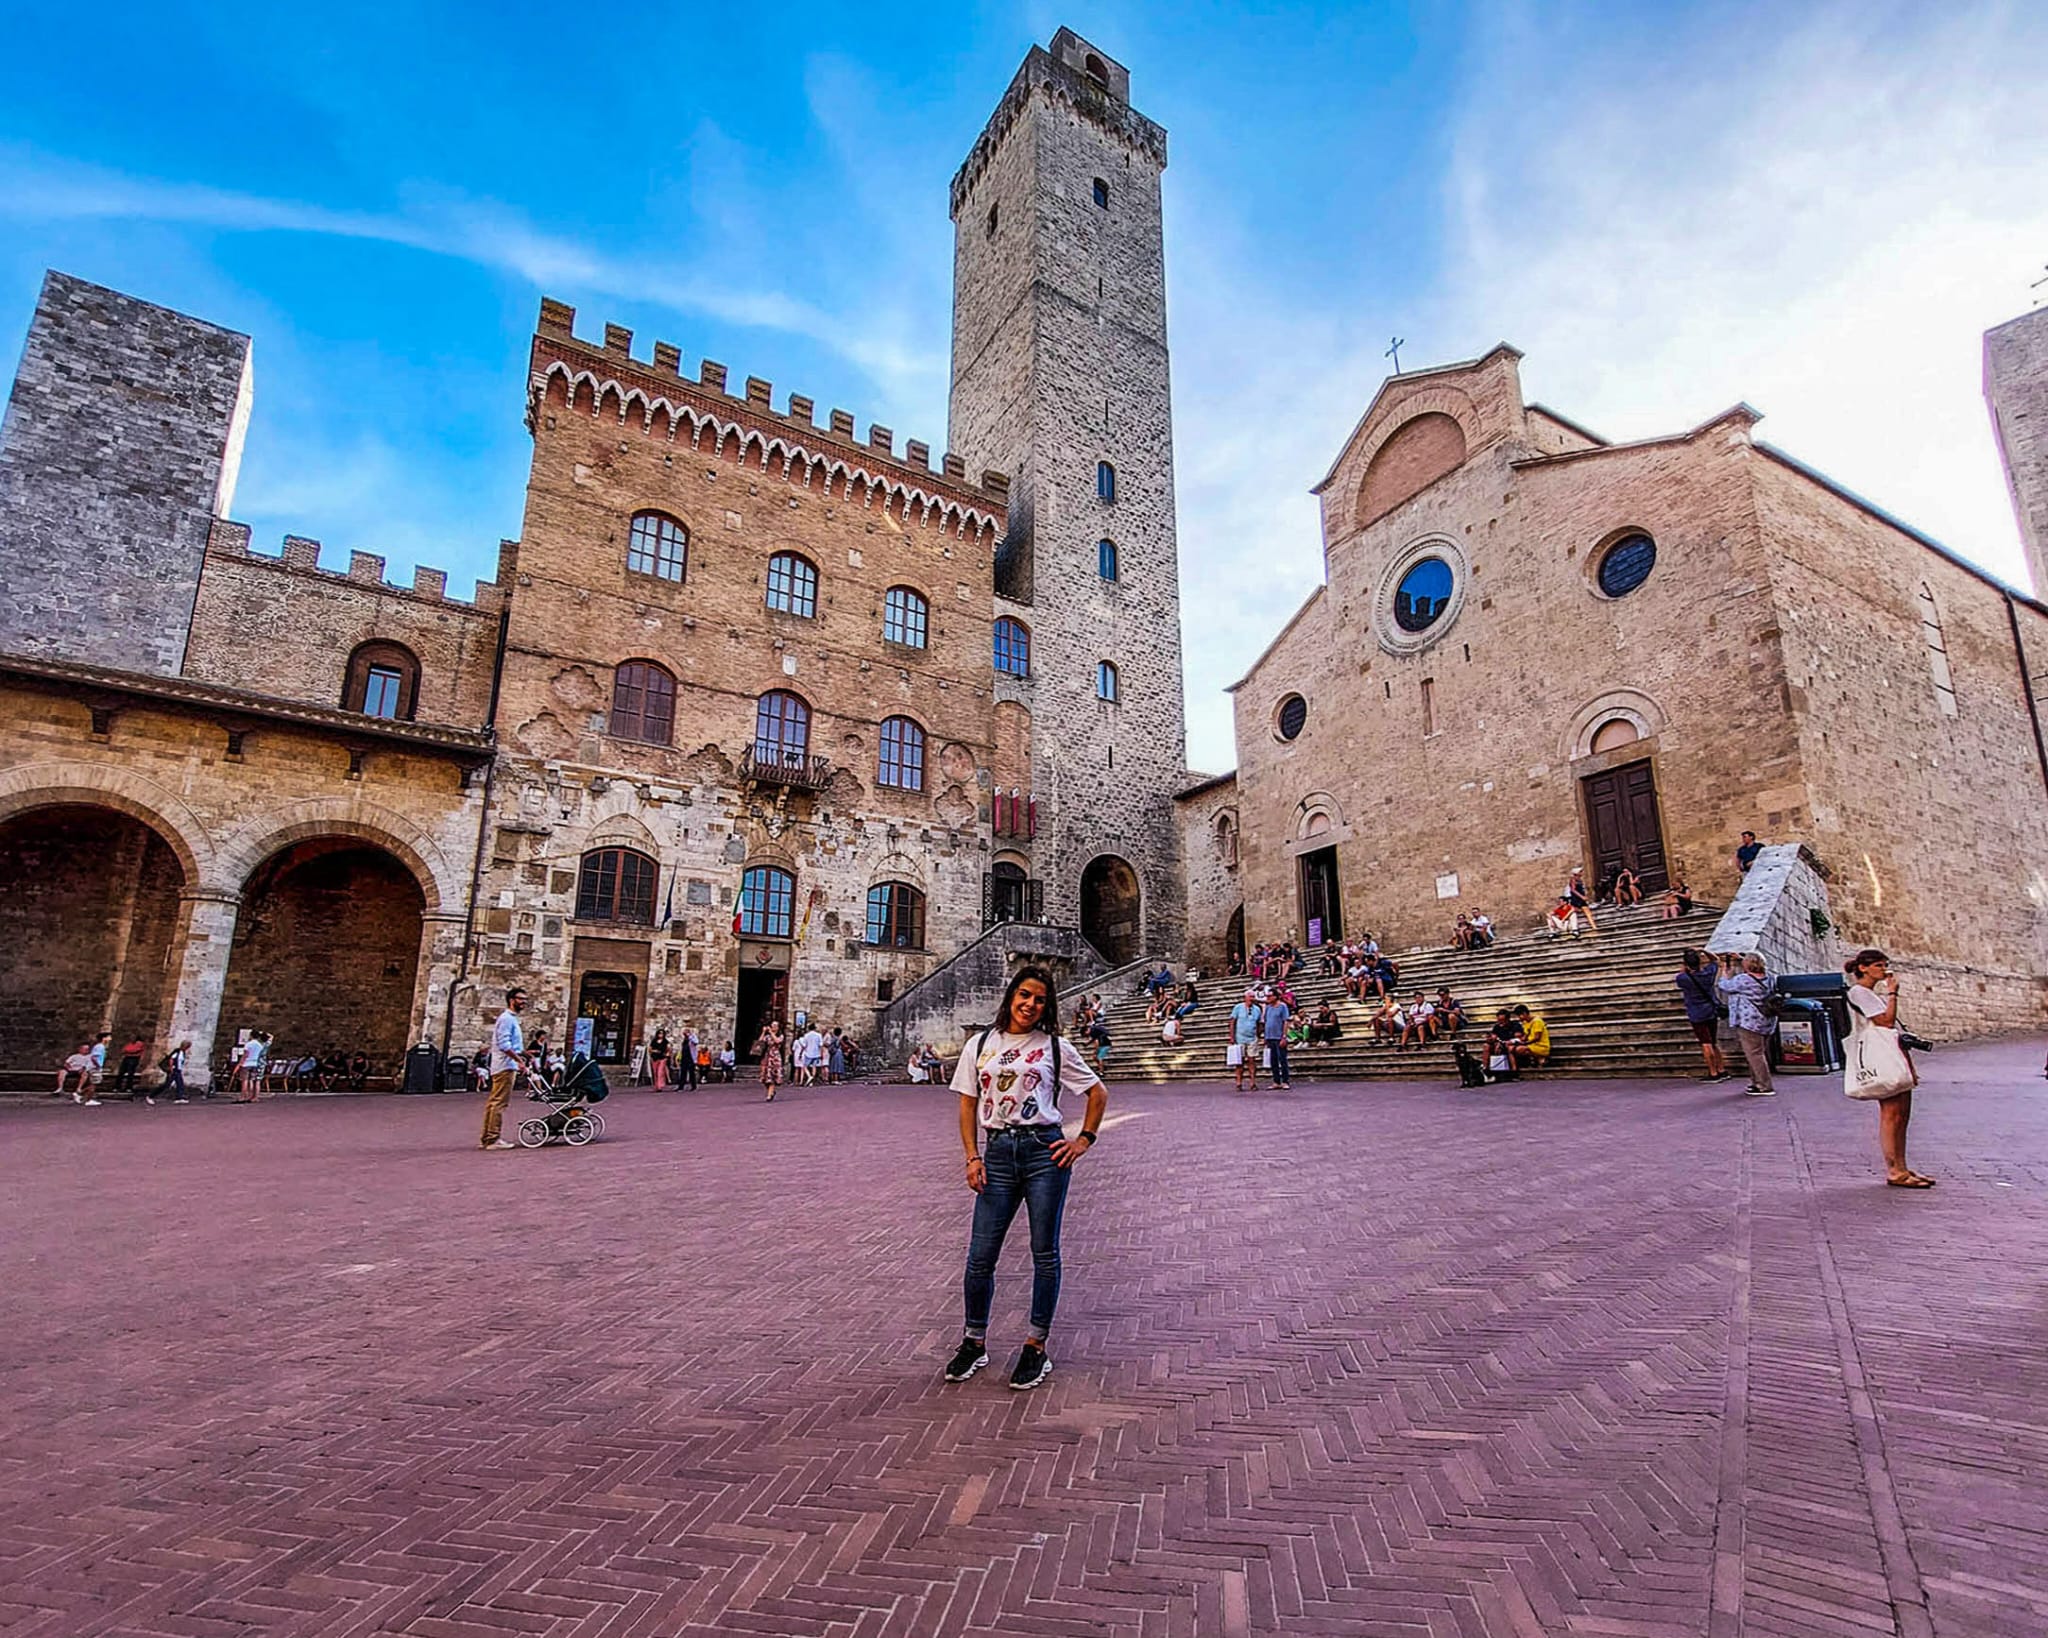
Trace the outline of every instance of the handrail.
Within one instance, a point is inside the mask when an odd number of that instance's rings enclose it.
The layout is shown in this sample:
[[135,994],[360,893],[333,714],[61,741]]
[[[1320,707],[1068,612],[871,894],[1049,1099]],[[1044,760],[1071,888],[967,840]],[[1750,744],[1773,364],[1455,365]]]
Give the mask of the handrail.
[[823,789],[831,777],[831,764],[827,758],[756,741],[742,755],[739,766],[740,778],[756,782],[780,784],[805,789]]

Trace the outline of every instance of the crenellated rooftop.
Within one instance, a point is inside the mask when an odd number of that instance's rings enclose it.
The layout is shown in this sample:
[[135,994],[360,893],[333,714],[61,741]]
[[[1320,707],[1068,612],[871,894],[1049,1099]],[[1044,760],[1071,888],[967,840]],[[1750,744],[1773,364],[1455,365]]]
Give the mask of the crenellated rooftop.
[[814,475],[886,493],[890,504],[948,517],[1000,536],[1007,524],[1008,476],[989,470],[970,480],[963,457],[948,451],[934,471],[929,444],[912,439],[898,455],[892,428],[870,422],[865,439],[856,438],[854,415],[834,407],[821,428],[814,399],[789,392],[782,411],[775,410],[773,383],[750,375],[739,392],[729,391],[727,366],[709,359],[700,360],[695,378],[684,375],[681,349],[668,342],[655,342],[650,361],[634,357],[632,330],[607,322],[601,343],[576,336],[574,307],[543,297],[534,343],[527,421],[534,430],[536,412],[558,379],[569,403],[587,403],[594,415],[610,404],[622,422],[637,418],[642,429],[723,451],[736,442],[743,460],[751,453],[765,467],[778,457],[793,481],[809,483]]
[[445,570],[416,565],[410,587],[385,581],[386,558],[378,554],[352,550],[346,572],[321,568],[322,542],[295,534],[284,537],[281,554],[253,550],[249,525],[217,518],[210,528],[207,550],[209,558],[235,560],[307,575],[329,582],[386,595],[447,605],[458,612],[495,613],[501,609],[513,583],[518,543],[501,539],[496,580],[477,582],[472,600],[449,597]]

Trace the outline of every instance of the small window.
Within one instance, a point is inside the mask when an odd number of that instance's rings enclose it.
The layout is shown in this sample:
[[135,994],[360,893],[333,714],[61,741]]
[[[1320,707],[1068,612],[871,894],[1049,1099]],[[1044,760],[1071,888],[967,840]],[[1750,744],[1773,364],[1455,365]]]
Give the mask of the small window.
[[411,720],[415,713],[419,666],[414,656],[401,645],[386,641],[374,641],[360,645],[351,655],[345,673],[342,708],[389,720]]
[[1098,208],[1107,209],[1110,201],[1110,190],[1109,185],[1105,179],[1098,177],[1093,180],[1092,189],[1094,203]]
[[1108,79],[1108,71],[1100,57],[1090,52],[1084,59],[1084,70],[1089,77],[1106,86]]
[[910,647],[923,649],[927,644],[928,606],[926,599],[914,590],[898,586],[887,591],[885,603],[884,636],[886,640]]
[[766,605],[768,609],[807,618],[815,617],[819,573],[812,563],[796,553],[778,553],[770,558],[766,581]]
[[1276,715],[1276,730],[1281,740],[1291,742],[1301,734],[1305,725],[1308,708],[1304,697],[1298,694],[1288,694],[1281,702]]
[[1096,691],[1099,699],[1108,702],[1116,702],[1119,698],[1119,680],[1117,667],[1111,662],[1105,660],[1098,663],[1096,678]]
[[607,731],[614,737],[664,745],[672,741],[675,698],[675,678],[665,669],[649,662],[631,661],[617,667]]
[[866,941],[869,945],[915,949],[924,946],[924,894],[914,886],[900,882],[885,882],[870,888],[867,898]]
[[680,583],[685,579],[687,544],[687,532],[677,520],[659,512],[641,511],[632,516],[626,565],[630,571]]
[[1930,587],[1924,582],[1917,587],[1916,600],[1938,708],[1944,716],[1953,717],[1958,716],[1958,705],[1950,664],[1946,653],[1945,638],[1937,604]]
[[920,792],[924,787],[925,735],[921,727],[907,717],[890,717],[881,724],[878,781],[881,785]]
[[1101,579],[1113,582],[1119,580],[1119,569],[1118,548],[1115,541],[1105,538],[1098,541],[1098,574]]
[[801,765],[807,755],[810,714],[807,703],[795,694],[779,690],[763,695],[757,706],[754,752],[755,760],[776,765]]
[[1421,698],[1422,728],[1425,738],[1436,733],[1435,691],[1435,683],[1433,679],[1424,678],[1421,682],[1420,690]]
[[740,932],[746,937],[790,938],[793,930],[794,877],[790,872],[774,866],[761,866],[744,871],[739,902]]
[[654,860],[634,850],[619,847],[594,850],[583,855],[579,874],[575,915],[578,920],[646,925],[653,922],[657,868]]
[[1106,461],[1099,461],[1096,477],[1098,498],[1105,502],[1114,502],[1116,498],[1116,474],[1113,465]]
[[985,232],[987,237],[993,238],[998,228],[999,213],[997,204],[991,204],[986,215]]
[[1029,676],[1029,631],[1020,621],[1005,616],[995,621],[993,629],[993,668],[999,673],[1020,677]]
[[1618,598],[1640,587],[1650,575],[1656,560],[1656,544],[1648,534],[1638,532],[1626,535],[1609,546],[1599,561],[1596,577],[1600,590],[1609,598]]

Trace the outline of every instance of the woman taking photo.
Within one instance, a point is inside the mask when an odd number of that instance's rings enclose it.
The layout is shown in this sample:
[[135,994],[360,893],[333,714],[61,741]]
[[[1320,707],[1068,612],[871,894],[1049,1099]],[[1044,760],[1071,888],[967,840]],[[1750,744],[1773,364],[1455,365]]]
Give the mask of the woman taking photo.
[[755,1049],[759,1057],[759,1076],[761,1085],[766,1089],[765,1101],[773,1101],[783,1074],[783,1039],[778,1023],[771,1019],[755,1042]]
[[[1027,965],[1011,978],[991,1028],[969,1038],[952,1083],[959,1095],[959,1131],[965,1154],[965,1182],[976,1196],[964,1281],[965,1321],[962,1343],[943,1373],[947,1382],[962,1382],[988,1363],[986,1340],[997,1264],[1004,1239],[1020,1204],[1028,1211],[1033,1267],[1029,1330],[1009,1381],[1012,1390],[1031,1390],[1052,1372],[1047,1343],[1061,1281],[1060,1225],[1073,1163],[1093,1149],[1106,1108],[1107,1088],[1058,1029],[1056,991],[1049,971]],[[1064,1136],[1059,1099],[1086,1096],[1081,1130],[1072,1139]]]
[[1845,1092],[1852,1098],[1878,1101],[1880,1142],[1889,1186],[1920,1189],[1935,1187],[1935,1180],[1912,1170],[1906,1164],[1907,1133],[1917,1072],[1899,1038],[1897,977],[1888,972],[1888,957],[1881,951],[1866,948],[1847,962],[1851,1032],[1845,1071]]

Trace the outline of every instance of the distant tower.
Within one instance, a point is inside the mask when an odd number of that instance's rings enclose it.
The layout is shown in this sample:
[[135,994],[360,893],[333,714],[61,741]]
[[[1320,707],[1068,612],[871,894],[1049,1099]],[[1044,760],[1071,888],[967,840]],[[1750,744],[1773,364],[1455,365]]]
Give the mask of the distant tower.
[[1112,960],[1180,952],[1185,930],[1185,894],[1172,796],[1187,781],[1160,180],[1166,161],[1166,132],[1130,107],[1128,70],[1063,27],[1046,50],[1033,47],[951,186],[956,240],[950,443],[976,469],[1010,475],[1009,536],[997,566],[998,611],[1025,624],[1032,640],[1028,679],[998,675],[999,697],[1030,710],[1030,776],[1039,829],[1027,850],[1051,921],[1079,925]]
[[2048,599],[2048,306],[1986,332],[1985,339],[1985,389],[2008,478],[2036,597]]
[[46,276],[0,433],[0,575],[10,590],[0,605],[0,651],[175,676],[181,668],[212,518],[229,511],[250,404],[250,338],[52,270]]

